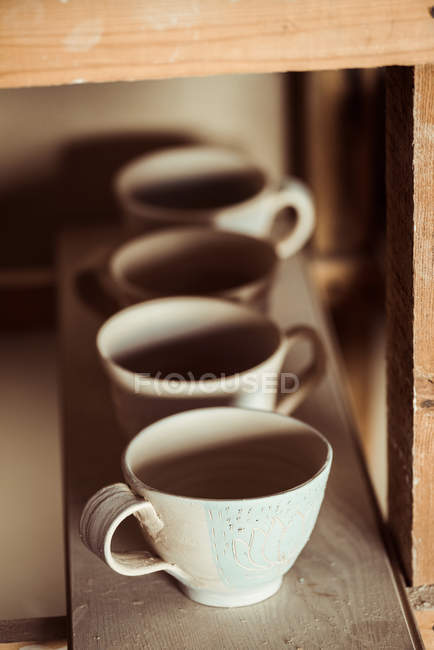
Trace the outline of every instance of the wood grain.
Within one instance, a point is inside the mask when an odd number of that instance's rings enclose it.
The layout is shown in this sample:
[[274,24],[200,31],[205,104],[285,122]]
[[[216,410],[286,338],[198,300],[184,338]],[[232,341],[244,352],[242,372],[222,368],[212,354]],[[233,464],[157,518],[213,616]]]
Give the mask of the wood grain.
[[413,396],[412,326],[413,314],[412,270],[413,250],[413,226],[412,221],[413,205],[412,140],[413,131],[412,112],[413,88],[413,70],[409,68],[392,68],[387,71],[386,155],[387,207],[387,302],[387,368],[388,432],[388,503],[389,521],[407,579],[411,581],[412,569],[411,544],[412,514],[412,458],[413,424],[412,402]]
[[434,66],[419,66],[415,68],[414,87],[414,140],[413,149],[414,171],[414,202],[413,279],[414,301],[413,345],[414,398],[413,402],[414,418],[413,463],[413,584],[434,583],[434,383]]
[[[114,573],[84,547],[78,536],[78,520],[86,499],[101,486],[120,479],[119,459],[124,443],[116,426],[107,386],[95,349],[95,335],[102,318],[79,301],[75,282],[80,269],[99,264],[107,249],[116,239],[116,233],[98,230],[73,233],[63,241],[60,271],[61,324],[66,478],[70,640],[75,650],[148,648],[154,650],[169,648],[200,649],[303,648],[329,650],[337,648],[392,648],[396,650],[421,647],[412,618],[405,615],[405,603],[382,542],[378,517],[354,436],[354,429],[340,381],[332,343],[324,317],[313,295],[301,260],[293,257],[284,267],[273,297],[272,313],[282,326],[304,323],[317,325],[325,341],[330,359],[327,377],[297,412],[298,416],[324,432],[334,447],[334,463],[322,511],[311,540],[285,579],[282,589],[272,598],[255,606],[237,609],[218,609],[202,606],[185,599],[169,576],[160,573],[138,578],[127,578]],[[132,548],[134,528],[124,540],[125,548]],[[292,370],[304,360],[295,358],[290,361]]]
[[241,0],[234,2],[219,0],[161,0],[150,3],[143,0],[102,0],[94,3],[84,0],[3,0],[0,9],[0,87],[64,84],[97,81],[130,80],[216,74],[379,66],[400,64],[405,65],[434,61],[434,23],[425,0],[386,0],[379,2],[360,0],[337,0],[331,4],[326,0],[272,0]]
[[434,462],[434,269],[433,259],[434,239],[434,66],[419,66],[414,69],[392,69],[388,71],[387,130],[388,256],[388,326],[389,502],[390,523],[409,582],[414,585],[434,582],[434,476],[432,470]]

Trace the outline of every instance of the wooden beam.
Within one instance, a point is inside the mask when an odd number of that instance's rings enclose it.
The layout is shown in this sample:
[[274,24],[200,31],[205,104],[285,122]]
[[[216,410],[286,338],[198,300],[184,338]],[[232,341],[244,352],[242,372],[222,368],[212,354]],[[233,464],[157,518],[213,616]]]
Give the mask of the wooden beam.
[[413,246],[414,318],[413,340],[414,352],[414,401],[413,484],[414,497],[413,556],[415,583],[434,583],[434,375],[434,161],[434,66],[422,66],[415,68],[414,106],[414,242]]
[[434,60],[434,22],[426,0],[336,0],[332,4],[327,0],[272,0],[240,0],[231,2],[220,0],[162,0],[151,2],[144,0],[101,0],[94,2],[86,0],[2,0],[0,10],[0,87],[80,83],[84,81],[107,81],[217,74],[382,66],[387,65],[410,65]]
[[389,509],[390,523],[408,579],[414,585],[434,582],[434,448],[434,272],[433,257],[434,233],[434,66],[426,65],[408,69],[396,68],[388,71],[387,116],[388,265],[388,395],[389,429]]

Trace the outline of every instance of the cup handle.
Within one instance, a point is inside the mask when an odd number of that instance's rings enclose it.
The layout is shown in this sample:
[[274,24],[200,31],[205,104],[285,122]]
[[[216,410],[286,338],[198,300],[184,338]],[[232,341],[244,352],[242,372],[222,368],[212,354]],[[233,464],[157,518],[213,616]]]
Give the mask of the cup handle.
[[291,207],[295,209],[296,215],[296,222],[292,230],[278,241],[276,247],[277,252],[280,258],[284,259],[289,257],[297,252],[302,248],[312,235],[315,225],[315,212],[313,199],[310,191],[301,181],[294,179],[289,179],[284,182],[283,187],[273,195],[271,201],[272,219],[269,225],[270,232],[278,213],[285,207]]
[[275,410],[279,413],[287,415],[300,405],[318,383],[321,378],[323,377],[326,365],[326,355],[324,347],[317,333],[313,328],[303,325],[292,327],[285,333],[287,343],[287,355],[293,346],[299,340],[306,340],[310,342],[312,347],[312,359],[304,369],[297,374],[298,384],[295,391],[280,397]]
[[163,560],[149,551],[145,550],[118,553],[111,550],[111,544],[114,533],[124,519],[139,512],[145,513],[144,526],[151,537],[155,538],[164,525],[150,502],[136,496],[125,483],[118,483],[103,488],[93,495],[86,504],[83,510],[80,522],[80,536],[85,545],[112,569],[122,575],[133,576],[143,575],[163,570],[173,575],[179,579],[185,577],[183,573],[178,567]]

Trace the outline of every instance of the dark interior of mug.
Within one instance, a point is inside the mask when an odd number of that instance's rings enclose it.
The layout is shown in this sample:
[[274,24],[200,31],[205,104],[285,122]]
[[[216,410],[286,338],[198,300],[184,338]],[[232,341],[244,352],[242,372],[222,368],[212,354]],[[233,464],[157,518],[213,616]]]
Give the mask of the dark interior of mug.
[[312,429],[300,422],[271,413],[233,408],[217,408],[192,411],[167,418],[148,428],[131,443],[126,453],[126,461],[137,478],[145,485],[163,492],[186,497],[212,499],[234,499],[257,498],[290,490],[311,480],[325,465],[329,452],[326,441]]
[[167,230],[141,237],[123,246],[113,257],[111,263],[112,273],[116,281],[131,288],[138,296],[149,297],[156,296],[206,294],[224,292],[234,288],[260,280],[272,272],[276,261],[276,254],[273,247],[270,243],[245,235],[202,228],[184,228]]
[[244,372],[262,363],[276,351],[280,343],[280,332],[274,323],[255,311],[226,301],[209,298],[179,297],[158,299],[136,305],[120,312],[107,321],[98,335],[98,347],[103,357],[109,359],[130,372],[143,374],[160,379],[168,378],[187,381],[213,379]]
[[260,191],[263,184],[262,174],[255,168],[236,171],[204,174],[189,178],[169,179],[147,186],[138,187],[134,190],[133,195],[136,201],[160,207],[173,209],[194,210],[213,209],[246,201]]
[[136,203],[176,211],[193,211],[214,209],[241,203],[255,196],[264,186],[266,181],[264,172],[246,157],[237,151],[204,146],[183,147],[153,155],[144,161],[141,174],[137,174],[129,189],[130,195]]

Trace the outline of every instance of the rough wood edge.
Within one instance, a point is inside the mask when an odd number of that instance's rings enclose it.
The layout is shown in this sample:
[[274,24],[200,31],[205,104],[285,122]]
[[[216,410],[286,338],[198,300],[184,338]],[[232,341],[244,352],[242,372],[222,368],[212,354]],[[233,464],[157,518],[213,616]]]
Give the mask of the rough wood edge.
[[417,587],[411,587],[407,589],[408,598],[411,605],[414,610],[419,610],[434,609],[434,584],[429,585],[424,585]]
[[406,580],[411,583],[413,571],[411,549],[412,512],[413,502],[411,486],[412,482],[413,410],[413,350],[412,346],[413,328],[413,171],[413,112],[414,70],[410,68],[389,68],[386,77],[386,139],[387,241],[386,309],[387,315],[387,388],[388,418],[388,483],[389,523],[399,554]]

